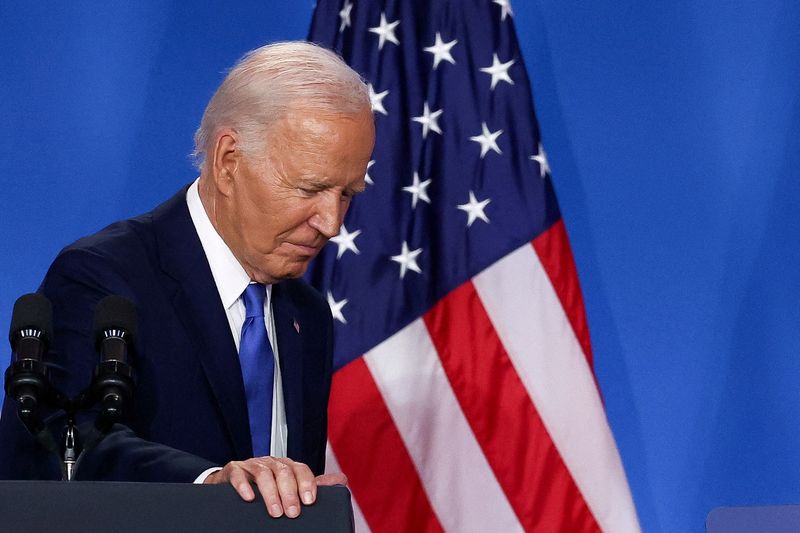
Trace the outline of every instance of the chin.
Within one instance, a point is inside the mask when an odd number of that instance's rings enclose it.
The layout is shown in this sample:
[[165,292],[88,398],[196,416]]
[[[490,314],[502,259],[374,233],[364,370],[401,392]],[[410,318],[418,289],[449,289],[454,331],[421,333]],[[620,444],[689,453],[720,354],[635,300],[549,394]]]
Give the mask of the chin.
[[300,278],[304,275],[310,262],[304,260],[289,264],[281,265],[281,268],[270,268],[262,270],[262,276],[273,280],[272,283],[278,282],[283,280]]

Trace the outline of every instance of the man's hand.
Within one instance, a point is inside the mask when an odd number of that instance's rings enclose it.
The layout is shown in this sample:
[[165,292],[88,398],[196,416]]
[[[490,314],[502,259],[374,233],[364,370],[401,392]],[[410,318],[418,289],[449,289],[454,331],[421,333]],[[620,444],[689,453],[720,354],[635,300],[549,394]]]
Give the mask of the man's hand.
[[259,457],[241,461],[232,461],[225,465],[222,470],[213,473],[207,477],[204,483],[209,484],[230,483],[244,501],[252,501],[256,498],[250,483],[255,483],[264,500],[269,514],[276,518],[285,513],[288,518],[296,518],[300,513],[300,501],[309,506],[316,500],[317,486],[323,486],[347,483],[347,478],[342,474],[327,474],[316,477],[306,465],[287,458]]

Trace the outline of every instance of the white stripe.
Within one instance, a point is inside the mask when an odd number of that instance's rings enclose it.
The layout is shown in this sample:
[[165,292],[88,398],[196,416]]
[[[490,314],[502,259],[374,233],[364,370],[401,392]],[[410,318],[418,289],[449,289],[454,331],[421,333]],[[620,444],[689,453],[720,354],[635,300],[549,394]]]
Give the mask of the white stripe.
[[521,531],[521,526],[479,446],[457,401],[422,318],[414,322],[370,351],[365,357],[365,361],[385,401],[397,428],[417,469],[426,492],[436,514],[445,530],[454,532]]
[[[370,533],[370,529],[357,502],[351,492],[351,498],[353,510],[355,533]],[[342,472],[341,468],[338,463],[330,445],[328,441],[326,451],[326,464],[325,473],[338,473]]]
[[502,259],[474,278],[473,282],[492,322],[550,435],[581,493],[602,530],[610,532],[635,532],[640,530],[626,478],[614,440],[609,428],[593,376],[557,295],[532,246],[526,245]]

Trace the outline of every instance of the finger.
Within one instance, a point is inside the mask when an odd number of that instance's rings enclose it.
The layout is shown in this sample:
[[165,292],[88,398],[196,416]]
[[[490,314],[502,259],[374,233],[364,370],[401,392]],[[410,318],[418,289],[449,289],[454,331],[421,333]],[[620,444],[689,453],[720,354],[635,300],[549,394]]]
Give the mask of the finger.
[[346,475],[340,472],[336,473],[330,473],[317,476],[316,481],[317,486],[323,486],[342,485],[347,486],[348,483],[348,479]]
[[294,518],[298,516],[300,512],[300,503],[298,497],[298,487],[294,472],[290,465],[288,460],[275,460],[271,466],[274,473],[282,505],[287,517]]
[[303,503],[307,505],[313,504],[316,499],[317,489],[316,479],[310,469],[306,464],[298,462],[292,462],[290,465],[293,471],[298,488],[298,492]]
[[255,481],[259,491],[263,499],[268,512],[272,517],[277,518],[281,516],[284,512],[284,508],[282,507],[278,490],[273,472],[269,466],[262,464],[258,464],[253,466],[257,472],[255,476]]
[[227,474],[229,482],[234,488],[243,500],[248,501],[253,501],[255,497],[253,490],[250,484],[250,477],[246,471],[240,467],[235,465],[229,465],[225,468],[230,470]]

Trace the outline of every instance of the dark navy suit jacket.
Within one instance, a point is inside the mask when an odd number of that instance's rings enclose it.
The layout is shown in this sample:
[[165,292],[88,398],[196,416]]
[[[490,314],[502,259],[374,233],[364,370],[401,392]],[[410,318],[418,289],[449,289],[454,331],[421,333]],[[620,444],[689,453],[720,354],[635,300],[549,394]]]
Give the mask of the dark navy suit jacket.
[[[63,249],[51,266],[40,289],[54,305],[54,345],[49,356],[54,365],[50,379],[65,392],[73,396],[89,383],[98,356],[90,339],[95,305],[107,294],[117,294],[132,300],[138,309],[139,323],[135,359],[138,381],[133,412],[124,425],[120,425],[80,464],[78,479],[190,482],[206,468],[253,456],[246,403],[237,350],[209,266],[185,203],[186,188],[150,213],[112,225]],[[326,413],[332,370],[332,317],[325,299],[301,280],[289,280],[273,285],[272,299],[288,427],[288,457],[308,464],[317,475],[323,472],[327,422]],[[14,402],[6,397],[0,422],[0,479],[59,478],[58,463],[27,434],[16,416]]]

